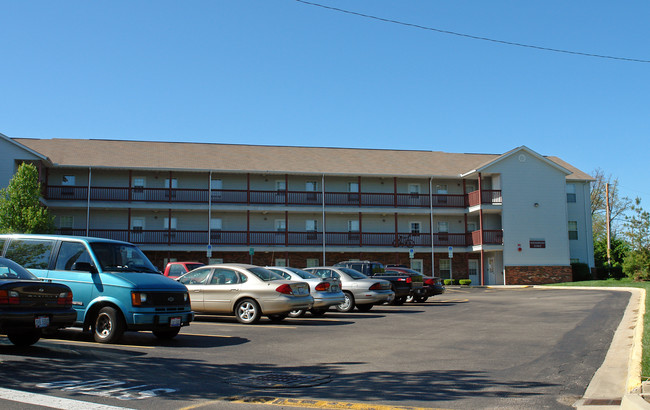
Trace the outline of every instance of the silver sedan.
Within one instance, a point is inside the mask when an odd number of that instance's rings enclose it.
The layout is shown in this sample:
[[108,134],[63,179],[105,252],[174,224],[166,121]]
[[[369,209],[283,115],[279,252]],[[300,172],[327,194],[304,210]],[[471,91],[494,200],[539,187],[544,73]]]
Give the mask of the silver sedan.
[[185,284],[189,291],[191,305],[193,310],[197,312],[224,314],[234,314],[239,322],[246,324],[250,324],[258,322],[261,316],[265,315],[275,322],[284,319],[290,311],[301,309],[311,309],[315,299],[309,294],[309,285],[305,282],[290,281],[262,267],[244,264],[217,264],[200,267],[178,278],[179,282]]
[[[313,316],[319,317],[324,315],[331,306],[342,304],[345,300],[345,296],[341,289],[341,280],[332,277],[326,278],[322,278],[303,270],[291,267],[266,267],[270,270],[289,280],[306,281],[309,285],[311,294],[314,299],[314,304],[310,311]],[[289,313],[289,317],[300,317],[304,315],[306,311],[305,309],[299,309]]]
[[396,295],[391,289],[391,282],[384,280],[371,278],[353,269],[342,267],[312,267],[303,269],[322,278],[334,277],[340,279],[345,297],[345,301],[335,308],[341,312],[348,312],[356,308],[361,311],[369,311],[373,305],[392,301]]

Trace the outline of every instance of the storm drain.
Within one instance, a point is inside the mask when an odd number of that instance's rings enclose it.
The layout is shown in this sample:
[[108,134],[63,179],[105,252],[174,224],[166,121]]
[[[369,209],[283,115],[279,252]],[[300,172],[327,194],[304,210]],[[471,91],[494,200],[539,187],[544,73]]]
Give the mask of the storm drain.
[[265,374],[229,379],[228,383],[250,387],[261,388],[292,388],[311,387],[327,383],[331,381],[331,377],[326,375],[301,374],[285,373],[267,373]]

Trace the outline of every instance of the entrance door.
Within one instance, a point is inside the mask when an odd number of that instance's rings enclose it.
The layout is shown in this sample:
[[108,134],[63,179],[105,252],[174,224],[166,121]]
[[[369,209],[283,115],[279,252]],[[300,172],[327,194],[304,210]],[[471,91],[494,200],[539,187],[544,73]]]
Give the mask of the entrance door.
[[488,260],[488,268],[487,266],[488,274],[488,283],[491,284],[496,284],[495,263],[495,258],[493,257],[489,257]]
[[468,262],[469,279],[471,280],[471,284],[474,285],[480,285],[480,277],[479,264],[479,260],[475,259],[469,259]]

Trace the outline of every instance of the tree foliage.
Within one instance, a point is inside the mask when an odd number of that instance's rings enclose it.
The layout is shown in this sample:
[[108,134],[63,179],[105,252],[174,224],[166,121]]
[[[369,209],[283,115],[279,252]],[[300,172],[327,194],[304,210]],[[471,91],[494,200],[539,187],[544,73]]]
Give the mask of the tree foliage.
[[609,199],[610,221],[611,232],[615,235],[623,222],[625,213],[631,209],[632,201],[626,197],[619,197],[618,186],[618,178],[613,178],[611,174],[606,175],[602,169],[598,168],[593,171],[594,180],[591,184],[591,206],[593,234],[595,239],[606,237],[606,226],[607,202],[606,187],[609,183]]
[[635,202],[631,209],[633,213],[626,217],[625,230],[624,234],[627,239],[630,249],[624,261],[623,268],[626,274],[638,280],[650,280],[650,212],[643,210],[640,198],[636,198]]
[[7,233],[50,233],[54,231],[54,225],[53,218],[41,203],[40,198],[41,187],[38,178],[38,172],[34,164],[22,163],[6,188],[0,190],[0,232]]

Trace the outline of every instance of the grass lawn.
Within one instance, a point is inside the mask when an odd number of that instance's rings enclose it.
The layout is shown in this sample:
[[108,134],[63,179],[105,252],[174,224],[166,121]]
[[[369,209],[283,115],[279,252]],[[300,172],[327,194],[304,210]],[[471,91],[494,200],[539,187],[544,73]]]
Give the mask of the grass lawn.
[[585,281],[556,284],[552,286],[581,286],[604,287],[634,287],[646,289],[646,298],[645,305],[646,313],[643,319],[642,353],[642,380],[647,380],[650,376],[650,282],[636,282],[628,278],[624,278],[619,280],[612,279],[604,280]]

